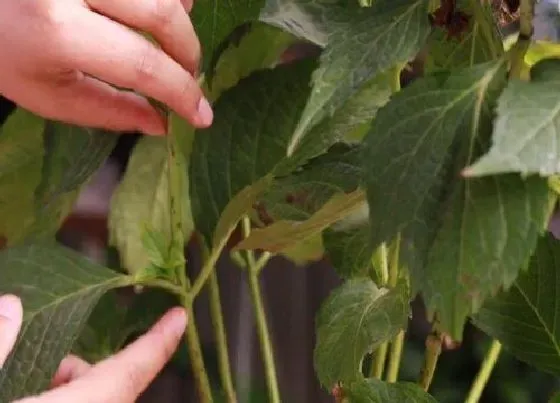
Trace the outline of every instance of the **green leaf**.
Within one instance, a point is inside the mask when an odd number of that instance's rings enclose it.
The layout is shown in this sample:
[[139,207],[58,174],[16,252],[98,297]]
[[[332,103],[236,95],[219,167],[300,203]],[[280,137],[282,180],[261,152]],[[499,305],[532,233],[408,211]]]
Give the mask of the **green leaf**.
[[401,92],[378,115],[375,126],[368,135],[364,160],[370,213],[372,242],[374,247],[392,240],[400,232],[402,261],[410,270],[413,289],[421,291],[430,315],[437,311],[441,328],[460,341],[466,316],[477,311],[485,298],[514,281],[520,269],[530,257],[538,236],[544,229],[551,212],[551,199],[545,181],[535,177],[524,180],[516,175],[470,180],[459,178],[460,169],[487,149],[491,130],[492,107],[498,92],[503,84],[504,72],[500,64],[492,63],[462,70],[450,75],[440,74],[424,78]]
[[320,382],[327,388],[331,388],[338,382],[349,382],[362,379],[361,364],[364,356],[378,347],[381,343],[390,339],[406,326],[409,312],[409,298],[407,286],[402,282],[395,288],[390,290],[378,288],[371,280],[363,278],[348,281],[334,291],[324,303],[317,316],[317,342],[314,353],[314,364]]
[[40,183],[44,152],[42,142],[42,136],[44,128],[44,120],[22,109],[17,109],[0,128],[0,245],[5,243],[11,245],[25,237],[28,228],[33,225],[35,218],[35,190]]
[[[286,157],[286,148],[300,112],[308,95],[310,75],[315,65],[314,61],[304,61],[285,66],[280,66],[272,70],[265,70],[258,72],[243,80],[235,87],[223,94],[214,106],[215,118],[212,127],[197,135],[194,141],[189,176],[193,215],[197,229],[210,242],[214,237],[218,221],[227,205],[240,191],[264,178],[273,174]],[[235,210],[243,214],[251,208],[258,194],[252,194],[244,198],[248,205],[238,205]],[[267,188],[262,186],[261,192]]]
[[260,249],[276,253],[283,251],[320,233],[329,226],[338,221],[344,218],[357,209],[362,206],[366,196],[362,190],[357,190],[349,194],[337,194],[331,199],[319,210],[307,220],[302,222],[285,220],[276,222],[267,227],[253,230],[250,235],[235,246],[234,250],[253,249]]
[[126,285],[130,279],[91,262],[65,248],[49,243],[10,248],[0,253],[0,294],[12,293],[21,297],[24,308],[24,322],[16,345],[0,374],[0,401],[7,402],[39,393],[48,386],[54,373],[63,357],[69,352],[73,343],[100,297],[110,289]]
[[257,20],[262,7],[264,4],[264,0],[248,0],[232,2],[227,2],[216,0],[196,0],[190,15],[190,16],[200,41],[204,54],[204,71],[208,67],[217,49],[233,30],[244,23]]
[[287,33],[276,28],[261,23],[255,22],[250,25],[248,30],[237,43],[231,44],[219,57],[210,85],[209,99],[216,100],[224,91],[233,87],[242,79],[248,76],[256,70],[273,67],[283,53],[294,41],[294,37]]
[[124,347],[130,338],[146,331],[169,309],[177,304],[177,298],[163,290],[149,289],[134,295],[130,298],[124,295],[118,295],[117,290],[111,290],[102,297],[93,311],[72,348],[72,352],[91,363],[96,363],[114,354]]
[[69,214],[81,187],[92,175],[108,156],[116,142],[116,136],[110,133],[53,122],[47,122],[22,109],[17,109],[0,129],[0,237],[6,240],[9,246],[28,238],[51,237],[57,230],[65,217]]
[[[427,0],[381,0],[375,1],[372,7],[362,9],[358,12],[347,6],[351,10],[352,16],[345,24],[341,24],[329,34],[327,46],[321,57],[320,67],[313,74],[313,90],[296,129],[289,143],[288,154],[291,155],[300,144],[305,134],[314,126],[340,108],[378,75],[402,65],[415,56],[424,44],[429,34],[430,26],[427,14]],[[345,15],[349,12],[340,11]]]
[[346,278],[364,277],[369,273],[373,251],[370,241],[370,230],[368,225],[363,225],[358,227],[342,231],[326,230],[323,234],[324,247],[332,265],[339,276]]
[[473,2],[469,0],[459,0],[457,6],[458,10],[468,16],[468,27],[458,36],[448,37],[448,30],[439,26],[435,26],[427,45],[429,49],[424,66],[426,72],[468,67],[478,64],[495,60],[503,55],[503,45],[496,25],[493,20],[492,5],[488,2],[482,2],[478,8],[483,18],[477,18],[472,6]]
[[357,189],[360,183],[362,174],[361,159],[361,147],[336,144],[327,153],[313,159],[296,171],[289,175],[277,178],[273,187],[268,190],[260,199],[259,209],[265,212],[268,217],[275,221],[283,219],[303,221],[308,219],[315,213],[330,199],[337,193],[348,193]]
[[522,272],[509,290],[500,292],[497,296],[488,300],[477,315],[473,317],[475,325],[494,338],[498,339],[504,347],[518,358],[539,369],[560,376],[560,325],[557,320],[558,312],[558,296],[560,292],[560,242],[551,235],[547,235],[539,240],[536,250],[530,261],[528,270]]
[[560,119],[560,100],[557,95],[560,88],[560,60],[545,60],[535,65],[531,71],[531,82],[511,81],[499,99],[492,146],[488,153],[464,171],[467,176],[479,176],[509,172],[519,172],[525,175],[530,174],[537,174],[544,176],[560,173],[560,148],[559,144]]
[[[135,273],[148,267],[151,261],[150,251],[145,249],[143,241],[146,229],[161,234],[163,241],[163,249],[169,250],[171,235],[171,226],[169,204],[168,154],[165,138],[143,136],[135,147],[129,161],[125,175],[112,197],[109,224],[110,244],[118,248],[123,266],[128,272]],[[184,172],[182,213],[183,217],[183,231],[187,240],[193,229],[193,223],[191,215],[186,163],[194,136],[194,130],[172,113],[172,128],[181,145],[184,157],[180,161],[184,168],[180,171]]]
[[435,399],[416,384],[406,382],[390,383],[384,382],[377,379],[366,379],[352,383],[349,387],[344,389],[346,395],[351,403],[438,403]]

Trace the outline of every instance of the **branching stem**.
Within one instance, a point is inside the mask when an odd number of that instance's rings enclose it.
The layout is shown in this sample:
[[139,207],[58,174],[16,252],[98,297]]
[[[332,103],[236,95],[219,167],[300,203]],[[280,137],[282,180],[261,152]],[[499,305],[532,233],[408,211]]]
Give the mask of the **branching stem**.
[[510,77],[519,79],[522,78],[525,65],[525,55],[530,46],[533,33],[533,24],[535,0],[521,0],[519,8],[520,12],[520,28],[518,38],[516,43],[512,48],[510,52],[511,67],[510,72]]
[[439,357],[441,353],[442,347],[442,336],[438,332],[434,332],[427,336],[426,345],[425,358],[423,367],[421,370],[419,385],[426,391],[428,391],[433,378]]
[[[280,396],[276,372],[274,356],[270,335],[267,322],[259,280],[259,274],[262,269],[267,263],[271,257],[271,254],[266,252],[256,261],[252,250],[247,250],[247,261],[249,285],[255,314],[258,333],[265,369],[265,373],[268,390],[269,400],[270,403],[280,403]],[[248,217],[245,217],[242,222],[244,236],[247,237],[250,233],[250,221]]]

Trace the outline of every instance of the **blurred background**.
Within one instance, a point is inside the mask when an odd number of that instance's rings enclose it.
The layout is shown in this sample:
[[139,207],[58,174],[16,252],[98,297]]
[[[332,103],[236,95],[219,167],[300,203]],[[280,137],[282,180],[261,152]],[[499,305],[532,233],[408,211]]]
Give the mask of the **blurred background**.
[[[281,258],[275,258],[263,272],[261,279],[283,401],[293,403],[318,403],[335,401],[319,385],[315,378],[312,361],[314,342],[314,317],[321,303],[340,281],[326,259],[300,268]],[[244,274],[225,254],[217,266],[228,337],[230,356],[240,403],[268,401],[249,291]],[[59,240],[95,260],[120,270],[116,252],[107,246],[107,217],[111,195],[124,172],[129,155],[138,137],[132,133],[120,137],[119,143],[110,158],[83,191],[73,212],[60,231]],[[552,376],[533,370],[507,353],[503,352],[482,398],[483,403],[546,403],[554,391],[560,389],[560,381]],[[469,325],[466,329],[463,344],[442,353],[431,391],[439,402],[450,403],[463,401],[490,342],[486,336]],[[187,351],[182,347],[172,361],[141,399],[143,403],[156,402],[160,403],[197,402]],[[414,301],[414,313],[409,325],[400,379],[416,381],[423,360],[424,341],[430,329],[426,322],[421,301]],[[207,297],[204,293],[196,302],[195,312],[208,369],[217,390],[219,385],[213,334]],[[558,0],[543,0],[537,5],[535,39],[558,40],[560,35],[560,16]],[[173,303],[169,298],[149,291],[147,301],[160,300],[162,307],[146,306],[147,322]],[[200,256],[196,242],[192,241],[188,248],[189,268],[196,272],[200,267]],[[133,304],[135,300],[132,290],[125,290],[114,296],[122,306]],[[0,98],[0,117],[5,117],[14,105]],[[286,58],[297,57],[297,52],[310,52],[308,47],[294,49]]]

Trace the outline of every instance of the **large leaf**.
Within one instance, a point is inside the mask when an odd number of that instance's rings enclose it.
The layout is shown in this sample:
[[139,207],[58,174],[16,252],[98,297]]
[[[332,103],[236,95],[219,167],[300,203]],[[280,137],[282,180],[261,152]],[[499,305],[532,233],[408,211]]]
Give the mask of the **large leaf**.
[[37,238],[54,234],[70,210],[83,183],[87,181],[109,154],[117,140],[114,134],[52,122],[47,122],[22,109],[17,109],[0,129],[0,237],[10,245],[18,242],[30,236]]
[[520,274],[511,289],[502,292],[485,303],[481,310],[473,319],[476,325],[488,334],[497,339],[512,353],[518,358],[544,371],[560,376],[560,324],[557,319],[559,313],[560,275],[560,242],[549,234],[539,240],[537,248],[530,262],[528,270]]
[[[215,121],[211,128],[197,135],[194,141],[189,176],[193,215],[197,230],[210,242],[213,237],[219,219],[229,202],[242,190],[274,172],[278,165],[285,159],[287,143],[294,128],[300,111],[308,95],[310,74],[316,64],[312,61],[305,61],[269,70],[260,71],[241,81],[237,86],[223,94],[215,105]],[[255,200],[249,197],[246,201],[252,203],[236,210],[242,212],[250,209]]]
[[430,28],[427,12],[427,0],[382,0],[375,1],[372,7],[357,11],[348,6],[350,12],[340,11],[343,15],[352,13],[346,24],[341,24],[329,34],[327,46],[321,57],[320,66],[313,76],[313,90],[289,145],[288,151],[291,155],[300,144],[304,135],[314,126],[337,110],[379,75],[405,63],[416,55],[426,41]]
[[535,65],[531,71],[531,82],[517,81],[511,81],[499,99],[498,108],[498,114],[493,135],[493,144],[489,152],[480,159],[472,166],[468,168],[466,174],[470,176],[478,176],[509,172],[519,172],[525,174],[538,174],[545,176],[560,173],[560,101],[558,94],[560,87],[560,60],[545,60]]
[[421,290],[430,313],[437,311],[441,326],[456,339],[461,340],[465,317],[478,309],[485,298],[502,286],[509,286],[530,256],[538,235],[544,228],[550,213],[550,199],[545,181],[535,178],[523,179],[515,175],[465,181],[457,175],[463,167],[487,149],[491,130],[492,106],[499,90],[503,84],[504,72],[499,63],[491,63],[463,70],[450,75],[440,74],[424,78],[398,94],[378,115],[375,126],[368,135],[364,160],[371,220],[371,234],[374,248],[401,233],[403,262],[411,271],[413,289]]
[[406,382],[390,383],[384,382],[377,379],[366,379],[352,383],[349,387],[344,389],[346,395],[351,403],[436,403],[437,401],[416,384]]
[[349,382],[361,379],[361,365],[363,358],[367,353],[372,351],[383,342],[388,340],[397,334],[406,325],[409,312],[409,302],[407,286],[402,282],[395,288],[390,290],[378,288],[371,280],[363,278],[348,281],[334,291],[324,303],[317,317],[317,342],[314,354],[314,364],[320,381],[326,388],[331,388],[338,382]]
[[169,293],[156,289],[150,289],[134,295],[132,299],[119,297],[117,290],[111,290],[102,297],[90,316],[79,337],[75,342],[71,351],[92,364],[97,362],[119,351],[129,339],[146,330],[169,309],[177,304],[177,298]]
[[[436,70],[450,70],[454,68],[468,67],[480,63],[488,62],[496,59],[502,55],[503,47],[501,38],[493,19],[492,11],[490,2],[481,2],[477,9],[473,10],[473,2],[469,0],[459,0],[457,6],[457,10],[462,13],[468,20],[465,30],[458,35],[454,36],[449,35],[449,30],[436,25],[428,41],[429,51],[426,58],[425,71],[430,72]],[[476,11],[481,14],[481,18],[477,18]]]
[[[164,241],[164,247],[169,248],[172,233],[169,197],[168,153],[165,138],[150,137],[146,136],[139,140],[130,158],[124,178],[113,195],[109,217],[110,243],[119,249],[123,267],[133,274],[148,267],[151,260],[142,240],[147,230],[161,234]],[[185,159],[189,157],[191,144],[194,137],[194,130],[185,124],[176,115],[172,114],[172,126],[173,135],[177,137],[182,147],[183,155],[179,161],[182,167],[183,179],[182,215],[183,231],[187,240],[193,228],[188,187],[187,171]]]
[[21,297],[24,308],[24,321],[17,344],[0,374],[0,402],[10,402],[22,397],[39,393],[48,386],[60,361],[70,350],[74,341],[100,297],[110,289],[128,284],[129,279],[89,261],[69,250],[49,243],[10,248],[0,253],[0,294],[13,293]]
[[314,236],[321,233],[325,229],[336,222],[346,217],[362,206],[366,196],[362,190],[357,190],[349,194],[337,194],[331,199],[319,210],[304,222],[284,220],[276,222],[269,226],[261,229],[257,229],[251,232],[249,236],[236,245],[235,250],[246,249],[260,249],[276,253],[283,251],[292,246],[305,241]]
[[216,100],[222,92],[234,86],[242,79],[246,77],[256,70],[271,67],[277,62],[282,54],[294,40],[294,36],[282,31],[277,28],[256,22],[249,26],[248,31],[237,41],[230,44],[219,57],[217,64],[213,73],[213,78],[209,84],[210,90],[208,97],[212,100]]
[[218,0],[196,0],[190,15],[201,44],[204,54],[204,65],[205,69],[208,67],[217,49],[232,31],[243,23],[258,19],[259,14],[264,3],[264,0],[247,0],[232,2],[226,2]]
[[17,109],[0,128],[0,244],[12,244],[25,236],[27,228],[33,224],[35,219],[35,191],[41,180],[41,172],[43,160],[43,153],[42,136],[44,128],[44,121],[28,112],[22,109]]

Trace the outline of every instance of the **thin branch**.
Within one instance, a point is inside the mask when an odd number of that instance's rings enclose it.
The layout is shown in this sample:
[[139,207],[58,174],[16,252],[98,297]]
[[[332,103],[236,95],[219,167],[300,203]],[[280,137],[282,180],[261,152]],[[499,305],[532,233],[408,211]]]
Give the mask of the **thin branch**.
[[421,370],[419,385],[426,391],[428,391],[433,378],[439,357],[441,353],[442,347],[442,337],[438,332],[434,332],[428,336],[426,342],[426,347],[424,364]]
[[498,360],[502,347],[500,342],[494,339],[486,355],[479,371],[472,385],[465,403],[478,403],[478,402],[494,368]]

